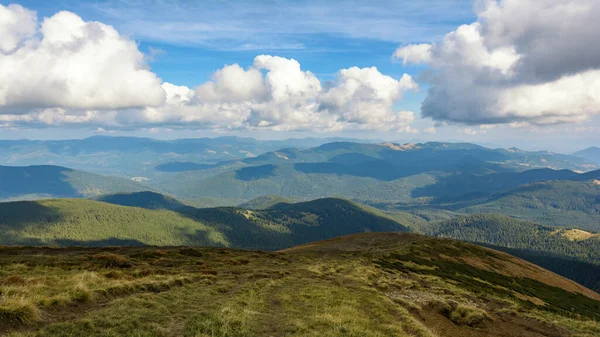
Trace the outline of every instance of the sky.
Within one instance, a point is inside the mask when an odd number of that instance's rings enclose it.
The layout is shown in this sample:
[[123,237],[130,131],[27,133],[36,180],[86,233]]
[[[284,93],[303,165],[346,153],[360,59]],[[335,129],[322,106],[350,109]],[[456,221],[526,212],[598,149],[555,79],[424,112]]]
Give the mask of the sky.
[[164,139],[228,135],[236,135],[267,139],[332,136],[385,139],[392,141],[467,141],[486,145],[569,152],[600,144],[600,19],[600,0],[553,0],[311,1],[256,0],[236,1],[147,0],[59,1],[24,0],[19,2],[0,2],[0,139],[50,139],[81,138],[96,135],[131,135]]

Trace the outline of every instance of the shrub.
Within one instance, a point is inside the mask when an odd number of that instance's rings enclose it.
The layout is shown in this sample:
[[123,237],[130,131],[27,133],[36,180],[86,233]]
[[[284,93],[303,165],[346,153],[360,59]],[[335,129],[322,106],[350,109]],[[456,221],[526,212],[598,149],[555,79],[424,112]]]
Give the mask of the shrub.
[[182,248],[178,251],[180,255],[196,257],[202,257],[203,255],[201,252],[196,249],[192,248]]
[[463,304],[459,304],[456,309],[452,311],[450,315],[450,319],[455,323],[459,325],[464,325],[472,327],[482,323],[489,317],[487,313],[483,310],[473,306]]
[[472,327],[482,323],[487,319],[491,319],[487,312],[474,306],[465,304],[459,304],[453,301],[435,300],[429,303],[429,307],[433,308],[442,315],[448,318],[457,325],[464,325]]
[[449,319],[452,312],[457,306],[458,305],[454,302],[448,302],[441,300],[434,300],[429,303],[429,307],[433,308],[437,312],[442,315],[448,317]]
[[82,302],[80,303],[88,302],[92,299],[93,295],[91,291],[85,287],[80,285],[77,285],[72,291],[70,295],[71,299],[76,302]]
[[38,307],[24,297],[10,296],[0,297],[0,322],[5,323],[19,323],[23,324],[32,323],[40,320],[40,311]]
[[153,249],[155,250],[146,250],[140,253],[133,255],[136,257],[147,259],[164,257],[164,256],[168,255],[168,251],[157,249]]
[[125,257],[121,255],[110,253],[101,253],[91,256],[96,260],[100,261],[103,266],[109,268],[116,268],[114,267],[122,268],[126,268],[131,267],[130,261]]

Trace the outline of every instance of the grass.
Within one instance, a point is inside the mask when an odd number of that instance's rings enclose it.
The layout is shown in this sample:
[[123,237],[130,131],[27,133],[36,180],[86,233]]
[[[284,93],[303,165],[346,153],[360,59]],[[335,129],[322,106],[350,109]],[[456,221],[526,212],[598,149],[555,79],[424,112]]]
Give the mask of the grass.
[[[444,324],[467,329],[477,337],[494,330],[500,324],[511,325],[504,320],[496,319],[501,309],[510,309],[540,331],[556,324],[574,333],[593,335],[598,324],[582,316],[571,316],[542,307],[527,307],[511,296],[488,296],[475,292],[470,283],[432,275],[437,269],[414,260],[405,267],[416,268],[414,272],[388,270],[375,263],[390,254],[384,248],[393,243],[392,251],[399,254],[410,249],[433,249],[430,240],[415,236],[398,236],[387,241],[368,239],[382,251],[372,250],[367,246],[356,252],[336,252],[330,243],[283,253],[194,247],[68,248],[0,248],[0,299],[11,299],[5,305],[18,315],[0,322],[0,329],[12,337],[37,336],[188,336],[217,337],[288,336],[442,337],[453,336]],[[441,316],[430,306],[434,299],[449,306],[448,312]],[[485,256],[488,251],[481,248],[473,248],[466,253]],[[337,241],[342,247],[353,247],[353,242]],[[525,329],[515,324],[514,329]],[[405,238],[408,243],[399,245]],[[317,251],[327,248],[327,253]]]
[[0,298],[0,323],[8,324],[15,323],[32,323],[40,320],[40,311],[37,306],[24,296],[6,295],[3,294]]

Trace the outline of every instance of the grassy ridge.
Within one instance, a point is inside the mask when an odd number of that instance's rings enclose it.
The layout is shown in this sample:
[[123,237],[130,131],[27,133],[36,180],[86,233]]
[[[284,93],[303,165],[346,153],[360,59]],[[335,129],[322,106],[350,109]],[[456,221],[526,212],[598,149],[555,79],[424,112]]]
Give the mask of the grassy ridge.
[[[0,290],[12,300],[0,302],[0,329],[11,337],[52,336],[210,336],[214,337],[303,336],[420,337],[483,336],[594,336],[600,334],[600,324],[589,318],[591,309],[598,308],[600,297],[571,282],[517,259],[473,245],[409,234],[384,234],[366,233],[307,245],[277,253],[258,252],[211,248],[80,248],[60,249],[0,248]],[[515,288],[514,292],[507,291],[503,283],[507,278],[529,286]],[[560,309],[565,306],[573,308],[568,313]],[[507,271],[521,276],[512,278]]]

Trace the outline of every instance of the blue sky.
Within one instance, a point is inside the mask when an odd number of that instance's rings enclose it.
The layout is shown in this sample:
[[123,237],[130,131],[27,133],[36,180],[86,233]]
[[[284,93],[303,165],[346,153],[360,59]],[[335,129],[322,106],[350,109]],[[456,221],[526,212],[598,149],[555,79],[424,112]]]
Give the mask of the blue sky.
[[[495,0],[476,2],[459,0],[409,1],[265,1],[209,1],[157,0],[55,1],[21,0],[16,3],[37,13],[38,30],[44,20],[61,11],[71,11],[86,22],[97,22],[114,27],[123,39],[135,41],[138,50],[143,53],[146,65],[161,80],[192,91],[212,79],[213,74],[228,65],[237,64],[246,70],[256,66],[255,56],[265,54],[298,61],[303,72],[311,71],[325,89],[343,85],[338,76],[343,69],[377,67],[378,75],[400,80],[404,74],[410,75],[419,86],[418,90],[401,89],[402,93],[391,101],[390,112],[409,111],[414,113],[414,121],[395,129],[377,129],[388,116],[375,123],[360,114],[348,117],[345,111],[338,111],[353,128],[336,126],[324,131],[306,127],[295,129],[280,121],[263,121],[261,126],[243,127],[219,124],[208,127],[206,121],[184,128],[181,122],[145,125],[137,120],[123,127],[111,128],[111,124],[86,124],[20,123],[8,122],[0,131],[0,138],[64,138],[65,129],[71,137],[83,137],[105,132],[112,134],[130,134],[166,138],[214,135],[227,133],[262,138],[280,138],[310,136],[349,136],[403,140],[416,139],[473,141],[495,145],[537,148],[547,147],[563,151],[597,143],[597,118],[593,115],[574,118],[575,112],[561,119],[552,119],[555,113],[545,115],[539,111],[509,112],[485,110],[496,100],[476,102],[486,113],[466,109],[463,115],[452,112],[474,102],[468,96],[477,95],[477,88],[464,87],[465,97],[457,98],[451,111],[440,111],[438,98],[427,94],[432,85],[438,92],[452,91],[456,78],[449,80],[445,74],[454,74],[457,70],[477,73],[475,68],[465,70],[464,66],[449,64],[452,56],[460,63],[461,56],[475,53],[467,46],[450,57],[442,54],[447,49],[442,42],[446,34],[457,31],[461,25],[470,25],[480,19],[481,11],[474,10],[474,6],[494,6]],[[415,62],[392,58],[396,50],[416,44],[433,45],[436,60],[424,59]],[[80,106],[44,105],[39,108],[64,108],[63,115],[80,116],[84,113]],[[510,3],[520,6],[516,0],[506,0],[506,15],[493,19],[505,25]],[[524,59],[526,50],[515,39],[510,46]],[[478,32],[485,43],[493,44],[484,27]],[[438,110],[421,110],[422,103],[426,100]],[[273,69],[268,65],[260,69],[264,76]],[[380,101],[370,101],[370,107],[379,106]],[[529,6],[521,10],[543,11]],[[13,117],[7,121],[31,119]],[[432,76],[431,69],[442,74]],[[519,3],[534,3],[528,0]]]
[[[148,54],[156,53],[150,64],[153,71],[165,81],[193,87],[209,79],[212,73],[224,65],[237,63],[244,67],[250,66],[255,56],[261,54],[270,54],[298,60],[303,68],[310,70],[323,80],[331,80],[339,69],[355,66],[362,67],[376,66],[382,73],[397,78],[406,73],[416,76],[423,67],[392,62],[391,55],[400,44],[405,44],[436,41],[458,26],[475,20],[471,1],[456,0],[414,1],[370,1],[367,6],[364,1],[176,1],[159,0],[139,1],[53,1],[25,0],[17,3],[37,11],[40,17],[50,16],[63,9],[79,14],[85,21],[98,21],[112,25],[122,33],[132,37],[139,45],[140,50]],[[235,21],[236,29],[245,31],[240,38],[235,37],[234,29],[222,24],[218,27],[206,27],[221,20],[221,16],[230,17],[230,21]],[[417,110],[425,94],[423,91],[405,98],[407,108]],[[369,31],[369,22],[361,22],[366,12],[377,12],[378,26]],[[284,13],[291,9],[304,13],[299,18]],[[247,13],[249,7],[258,7],[256,14]],[[178,27],[193,26],[184,34]],[[310,18],[313,12],[322,12],[321,16]],[[336,12],[340,13],[335,17],[325,16]],[[308,16],[314,23],[304,21]],[[203,23],[202,27],[192,27],[199,23]],[[177,27],[168,27],[173,23],[177,23]],[[359,24],[361,28],[348,28]]]

